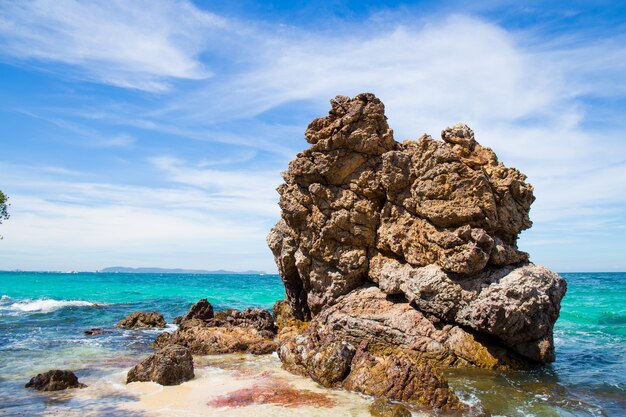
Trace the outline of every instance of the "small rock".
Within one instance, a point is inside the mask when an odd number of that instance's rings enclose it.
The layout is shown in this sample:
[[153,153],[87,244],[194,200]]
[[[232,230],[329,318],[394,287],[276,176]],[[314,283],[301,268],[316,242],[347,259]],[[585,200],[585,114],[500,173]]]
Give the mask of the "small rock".
[[173,321],[174,324],[179,325],[182,321],[183,317],[182,316],[178,316],[174,318]]
[[374,401],[369,407],[369,410],[372,416],[377,417],[411,417],[411,412],[401,405],[402,404],[393,403],[386,399],[380,398]]
[[193,359],[189,349],[185,347],[177,345],[170,345],[156,352],[148,357],[129,371],[127,377],[127,383],[138,381],[153,381],[163,385],[176,385],[194,378]]
[[103,329],[101,328],[92,328],[87,330],[86,331],[85,329],[84,334],[88,336],[92,336],[104,334],[108,334],[112,333],[112,331]]
[[39,374],[32,378],[25,386],[27,388],[32,388],[41,391],[56,391],[74,388],[83,388],[87,386],[79,382],[77,377],[72,371],[64,370],[51,370],[47,372]]
[[127,329],[134,329],[155,328],[153,327],[161,328],[165,327],[166,323],[162,314],[152,311],[154,312],[135,312],[131,314],[117,323],[115,327],[119,327]]

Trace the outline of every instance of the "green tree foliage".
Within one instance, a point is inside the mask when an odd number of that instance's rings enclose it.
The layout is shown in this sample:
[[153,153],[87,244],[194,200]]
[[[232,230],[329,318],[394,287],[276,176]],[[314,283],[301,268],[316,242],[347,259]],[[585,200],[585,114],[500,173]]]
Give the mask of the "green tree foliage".
[[[8,210],[8,206],[7,202],[8,198],[5,194],[0,191],[0,224],[2,224],[2,221],[8,219],[9,217]],[[2,236],[0,236],[1,240]]]

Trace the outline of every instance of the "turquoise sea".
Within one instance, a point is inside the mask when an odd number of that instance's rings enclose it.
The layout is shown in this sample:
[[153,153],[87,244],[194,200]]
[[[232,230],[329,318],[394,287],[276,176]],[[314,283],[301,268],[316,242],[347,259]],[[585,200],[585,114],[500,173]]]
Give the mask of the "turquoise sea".
[[[34,374],[54,368],[74,369],[80,379],[96,377],[110,367],[129,367],[149,351],[149,345],[159,331],[125,331],[111,328],[119,320],[131,312],[139,310],[156,310],[163,313],[168,323],[186,311],[191,303],[205,297],[218,309],[257,306],[270,309],[276,300],[283,298],[283,288],[278,275],[188,275],[182,274],[62,273],[0,272],[0,415],[43,415],[53,399],[22,388]],[[626,416],[626,273],[565,273],[568,289],[556,327],[557,362],[534,371],[497,373],[474,370],[454,370],[448,372],[450,384],[464,400],[494,415],[517,416]],[[94,337],[84,335],[84,330],[94,327],[109,328],[113,333]]]

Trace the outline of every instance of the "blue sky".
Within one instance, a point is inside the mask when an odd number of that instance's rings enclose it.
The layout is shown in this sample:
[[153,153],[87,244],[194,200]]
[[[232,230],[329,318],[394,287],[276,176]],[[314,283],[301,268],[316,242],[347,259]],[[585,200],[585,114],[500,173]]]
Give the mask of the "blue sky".
[[471,2],[291,1],[132,1],[86,2],[82,1],[0,1],[0,189],[10,196],[12,218],[0,226],[0,269],[57,270],[94,270],[113,265],[277,271],[264,237],[280,216],[275,189],[288,162],[307,145],[302,135],[310,119],[327,114],[329,98],[368,91],[377,94],[386,104],[388,118],[398,140],[433,134],[461,120],[472,126],[480,143],[492,147],[504,163],[526,172],[538,198],[531,211],[534,227],[523,233],[519,243],[534,261],[559,271],[626,271],[626,5],[622,2]]

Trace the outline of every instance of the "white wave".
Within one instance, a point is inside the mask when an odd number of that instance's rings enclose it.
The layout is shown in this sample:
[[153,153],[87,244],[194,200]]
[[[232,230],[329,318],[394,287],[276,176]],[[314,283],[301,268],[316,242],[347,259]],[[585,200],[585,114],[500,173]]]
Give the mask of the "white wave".
[[[48,313],[66,307],[82,307],[102,305],[101,303],[95,303],[87,301],[75,300],[63,300],[47,299],[39,299],[31,300],[29,299],[16,302],[0,307],[1,310],[26,313],[35,312]],[[2,300],[6,300],[4,296]]]

